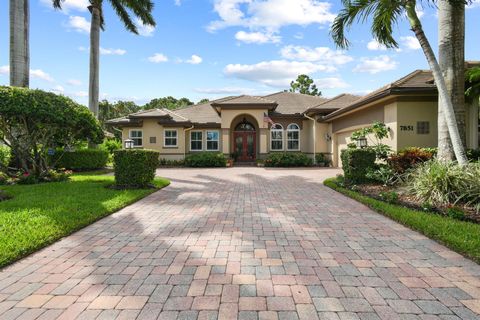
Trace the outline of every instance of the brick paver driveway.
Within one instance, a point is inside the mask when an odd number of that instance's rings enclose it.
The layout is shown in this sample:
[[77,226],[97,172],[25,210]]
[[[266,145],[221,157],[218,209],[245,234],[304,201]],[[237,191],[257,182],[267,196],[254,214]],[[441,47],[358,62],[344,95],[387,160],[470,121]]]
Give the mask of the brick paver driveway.
[[162,170],[158,173],[172,179],[171,186],[109,217],[104,219],[5,269],[0,275],[0,319],[47,319],[95,319],[197,319],[301,319],[480,319],[480,266],[417,233],[410,230],[323,186],[320,180],[337,172],[333,170],[269,170],[258,168],[234,168],[211,170]]

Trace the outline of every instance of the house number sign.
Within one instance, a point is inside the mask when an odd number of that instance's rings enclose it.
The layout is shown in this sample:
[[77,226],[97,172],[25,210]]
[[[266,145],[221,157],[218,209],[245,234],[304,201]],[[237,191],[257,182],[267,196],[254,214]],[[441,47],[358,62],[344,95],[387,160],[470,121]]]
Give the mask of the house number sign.
[[410,125],[404,125],[402,126],[401,124],[400,129],[400,131],[414,131],[414,127]]

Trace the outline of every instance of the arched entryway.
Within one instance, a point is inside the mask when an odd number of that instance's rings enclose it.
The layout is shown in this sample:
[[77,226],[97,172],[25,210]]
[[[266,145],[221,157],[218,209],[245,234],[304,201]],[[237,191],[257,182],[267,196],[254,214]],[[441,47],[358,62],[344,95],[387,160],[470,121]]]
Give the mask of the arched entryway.
[[257,152],[257,130],[252,119],[249,119],[250,117],[243,116],[239,121],[234,122],[233,133],[233,154],[235,161],[242,162],[251,162],[256,160]]

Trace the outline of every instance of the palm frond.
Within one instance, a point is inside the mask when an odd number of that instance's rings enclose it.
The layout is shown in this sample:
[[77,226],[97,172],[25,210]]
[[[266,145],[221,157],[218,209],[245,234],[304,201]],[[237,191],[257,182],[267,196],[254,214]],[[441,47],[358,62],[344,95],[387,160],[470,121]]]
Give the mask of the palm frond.
[[119,17],[122,22],[127,30],[135,34],[138,34],[138,30],[130,15],[126,9],[125,6],[125,1],[121,0],[109,0],[114,10]]
[[397,24],[399,19],[403,17],[404,12],[403,8],[398,1],[380,0],[377,5],[373,15],[373,21],[371,30],[374,37],[379,43],[389,48],[398,48],[398,44],[393,35],[393,26]]
[[63,1],[66,1],[64,0],[52,0],[53,7],[56,9],[62,9],[61,5]]

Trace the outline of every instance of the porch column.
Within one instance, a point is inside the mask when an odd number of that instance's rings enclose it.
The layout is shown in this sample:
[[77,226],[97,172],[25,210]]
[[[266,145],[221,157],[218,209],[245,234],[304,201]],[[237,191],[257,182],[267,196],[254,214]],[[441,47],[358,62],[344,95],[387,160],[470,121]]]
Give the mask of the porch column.
[[222,152],[229,157],[231,152],[230,151],[230,130],[227,128],[222,128],[221,132],[222,138]]

